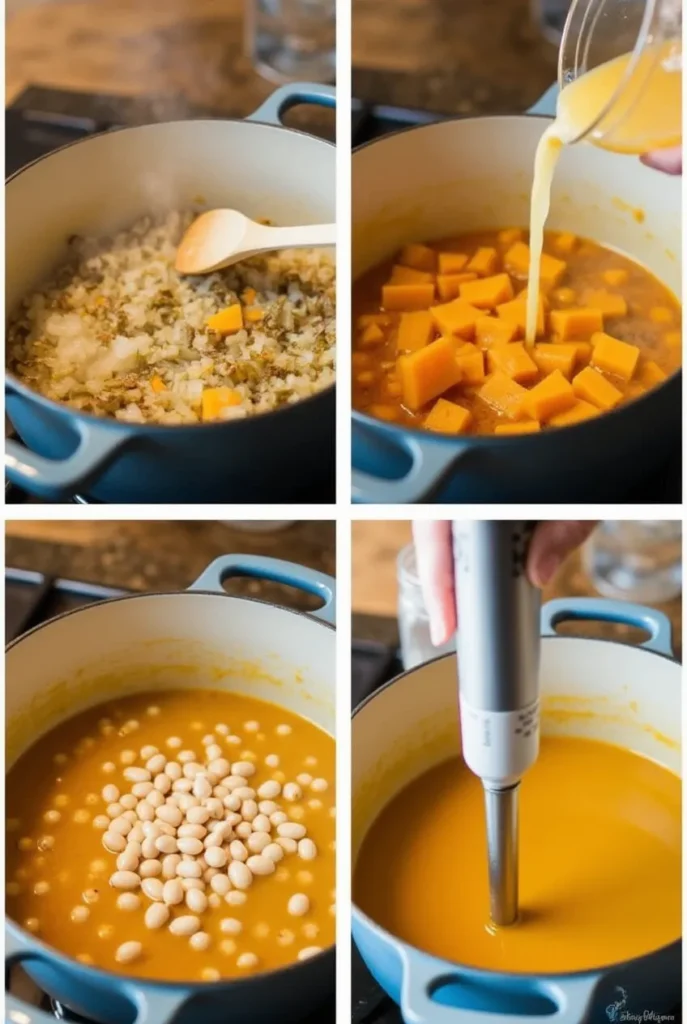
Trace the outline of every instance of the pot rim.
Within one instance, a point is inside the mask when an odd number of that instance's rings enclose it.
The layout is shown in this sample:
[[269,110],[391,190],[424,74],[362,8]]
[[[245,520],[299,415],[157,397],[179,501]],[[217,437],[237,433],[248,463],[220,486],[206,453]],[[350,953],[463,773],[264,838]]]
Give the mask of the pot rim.
[[[505,977],[525,981],[537,978],[552,982],[563,979],[568,980],[597,974],[601,975],[616,968],[631,968],[647,958],[678,947],[682,944],[682,935],[671,942],[630,959],[571,972],[543,973],[530,973],[502,971],[477,967],[444,959],[415,946],[388,931],[362,910],[351,893],[352,914],[361,919],[362,923],[379,933],[390,943],[404,946],[422,955],[437,960],[450,967],[468,970],[488,980]],[[454,652],[436,656],[421,664],[398,674],[371,693],[352,710],[351,721],[377,697],[401,680],[426,666],[445,660],[457,658]],[[542,642],[562,640],[609,644],[621,647],[628,647],[643,654],[661,658],[676,665],[680,669],[680,662],[673,656],[608,638],[557,635],[541,637]]]
[[[7,916],[6,927],[16,932],[23,943],[29,947],[37,945],[51,958],[55,958],[68,968],[76,967],[95,974],[104,980],[125,981],[134,986],[149,985],[157,989],[170,989],[176,991],[226,987],[232,985],[269,978],[301,967],[310,962],[315,963],[325,956],[330,957],[336,948],[336,941],[314,956],[303,962],[296,961],[282,967],[241,978],[222,979],[216,982],[171,981],[142,978],[80,963],[73,958],[29,933],[11,918]],[[302,617],[334,633],[336,629],[335,625],[316,618],[312,613],[279,605],[260,598],[241,596],[209,590],[180,590],[127,594],[101,600],[96,603],[65,611],[31,628],[6,645],[6,654],[24,640],[58,621],[93,608],[125,601],[164,596],[211,596],[262,605]]]
[[[257,419],[275,418],[288,412],[295,407],[311,403],[320,396],[335,392],[336,382],[316,393],[289,405],[283,405],[275,409],[239,420],[217,421],[206,423],[181,424],[127,423],[110,416],[99,416],[74,409],[68,404],[49,399],[25,385],[10,371],[5,366],[5,373],[13,388],[29,400],[36,401],[47,409],[61,410],[80,420],[97,425],[111,425],[123,433],[135,433],[152,437],[166,435],[171,430],[192,430],[239,426]],[[242,124],[286,132],[319,142],[331,148],[336,148],[336,143],[300,129],[289,127],[283,124],[272,124],[265,122],[251,121],[246,118],[228,118],[207,116],[183,120],[166,120],[149,124],[116,126],[70,142],[37,158],[20,168],[5,180],[5,188],[31,168],[65,150],[87,144],[103,136],[145,130],[161,125],[180,127],[194,124],[211,122],[221,124]]]

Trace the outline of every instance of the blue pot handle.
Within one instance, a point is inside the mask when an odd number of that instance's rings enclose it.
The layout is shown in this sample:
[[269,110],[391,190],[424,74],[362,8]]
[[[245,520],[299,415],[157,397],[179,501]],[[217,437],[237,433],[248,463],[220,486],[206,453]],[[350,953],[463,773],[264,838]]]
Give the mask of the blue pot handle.
[[645,628],[651,633],[651,638],[638,646],[653,652],[673,658],[671,622],[665,614],[651,607],[599,598],[563,598],[550,601],[543,606],[541,613],[541,636],[554,636],[559,623],[570,620],[603,621]]
[[558,84],[554,84],[539,98],[533,106],[528,109],[527,114],[551,117],[555,117],[559,90]]
[[[509,979],[509,991],[501,990],[491,977],[467,970],[463,973],[426,955],[400,947],[403,970],[401,1001],[401,1011],[405,1024],[544,1024],[583,1024],[587,1019],[596,988],[601,978],[600,974],[549,981],[532,978]],[[476,994],[479,989],[486,1006],[490,997],[501,998],[501,1007],[508,991],[515,995],[537,995],[550,999],[557,1008],[555,1012],[546,1016],[453,1007],[432,1000],[432,993],[439,985],[450,984],[459,985],[463,980],[470,992]]]
[[282,86],[272,93],[256,111],[246,118],[246,120],[275,125],[283,125],[283,116],[293,107],[300,104],[312,104],[325,107],[335,108],[335,89],[331,86],[312,83],[294,83]]
[[394,439],[411,459],[412,464],[407,474],[403,478],[389,480],[352,469],[352,500],[357,503],[378,504],[395,504],[416,503],[431,500],[432,495],[447,474],[465,453],[467,449],[456,450],[452,446],[434,443],[422,442],[416,438],[403,435]]
[[234,576],[248,576],[289,585],[323,598],[324,603],[322,607],[310,613],[312,616],[332,625],[336,625],[336,582],[332,577],[309,568],[282,560],[259,556],[238,554],[219,557],[212,562],[188,589],[190,591],[210,591],[224,593],[223,581]]
[[118,450],[128,442],[128,436],[99,425],[76,420],[74,425],[80,437],[77,449],[65,459],[51,460],[35,453],[17,441],[10,439],[6,440],[6,452],[5,463],[6,473],[11,482],[43,498],[56,499],[79,488],[91,480],[103,470]]
[[138,1008],[138,1012],[133,1024],[173,1024],[179,1010],[184,1006],[194,993],[190,990],[175,991],[162,989],[158,990],[144,991],[134,988],[129,988],[128,991],[133,1001]]

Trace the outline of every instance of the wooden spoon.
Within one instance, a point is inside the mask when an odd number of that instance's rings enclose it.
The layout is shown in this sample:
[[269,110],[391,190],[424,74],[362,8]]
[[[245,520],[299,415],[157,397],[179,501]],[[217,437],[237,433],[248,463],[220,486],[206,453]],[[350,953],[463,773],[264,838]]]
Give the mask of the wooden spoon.
[[336,240],[336,225],[332,224],[285,227],[273,227],[256,223],[238,211],[225,209],[209,211],[198,216],[185,233],[177,250],[175,268],[179,273],[196,275],[210,273],[262,252],[268,252],[286,248],[333,246]]

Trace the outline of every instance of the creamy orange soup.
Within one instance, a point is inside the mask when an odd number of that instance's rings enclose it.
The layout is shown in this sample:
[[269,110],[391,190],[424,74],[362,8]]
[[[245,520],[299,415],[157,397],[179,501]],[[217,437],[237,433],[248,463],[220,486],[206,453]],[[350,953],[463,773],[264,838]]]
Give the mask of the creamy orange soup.
[[392,934],[436,956],[479,968],[532,973],[586,970],[641,955],[678,939],[681,931],[681,785],[678,777],[652,761],[615,746],[587,739],[543,738],[539,760],[527,774],[521,787],[520,920],[512,927],[497,929],[490,925],[483,794],[481,784],[460,759],[448,761],[429,771],[397,795],[374,822],[362,845],[354,875],[354,897],[360,908]]
[[7,780],[7,909],[12,918],[45,942],[85,963],[146,978],[209,981],[273,969],[316,954],[334,942],[335,830],[335,741],[316,725],[275,705],[220,690],[153,692],[108,702],[71,718],[40,739],[10,770]]

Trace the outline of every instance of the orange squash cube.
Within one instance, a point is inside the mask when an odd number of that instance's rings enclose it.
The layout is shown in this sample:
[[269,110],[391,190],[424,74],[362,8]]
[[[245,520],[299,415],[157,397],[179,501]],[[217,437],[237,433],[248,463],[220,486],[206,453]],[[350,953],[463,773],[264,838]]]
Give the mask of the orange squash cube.
[[507,271],[514,276],[521,279],[526,279],[529,273],[530,255],[530,250],[528,245],[521,241],[516,241],[506,252],[504,256],[504,265]]
[[459,382],[461,378],[461,371],[456,361],[456,342],[451,338],[441,338],[411,354],[399,357],[397,364],[404,404],[414,412]]
[[616,388],[598,371],[589,366],[579,372],[572,380],[572,385],[575,395],[579,398],[590,403],[600,409],[607,410],[612,409],[622,401],[622,393]]
[[465,433],[470,424],[472,416],[469,410],[455,403],[439,398],[424,421],[424,427],[435,432],[450,434],[456,434]]
[[560,260],[546,253],[542,253],[540,268],[540,288],[548,290],[556,286],[559,282],[565,273],[567,265],[564,260]]
[[482,384],[485,380],[484,355],[482,351],[468,344],[456,354],[456,362],[461,372],[461,383],[473,386]]
[[385,337],[383,330],[376,324],[371,324],[362,331],[359,340],[361,345],[375,345],[381,343]]
[[560,371],[567,380],[571,379],[576,365],[578,355],[576,346],[572,344],[540,343],[534,345],[532,352],[532,357],[539,370],[545,374],[549,374],[556,370]]
[[460,289],[460,298],[480,309],[492,309],[512,299],[514,294],[511,280],[507,273],[503,273],[493,276],[479,279],[461,284]]
[[150,382],[152,389],[155,393],[161,393],[168,389],[167,387],[162,379],[158,375],[154,375],[151,379]]
[[520,228],[509,228],[500,230],[497,236],[498,242],[502,245],[511,246],[515,243],[522,240],[524,236],[524,231]]
[[[517,337],[523,337],[525,333],[526,323],[526,301],[523,300],[522,293],[515,299],[496,307],[496,313],[498,317],[513,325],[517,328]],[[538,301],[537,328],[536,332],[537,336],[544,334],[546,326],[544,304],[541,296]]]
[[496,371],[486,381],[479,391],[478,396],[497,412],[513,420],[519,420],[524,414],[524,402],[528,394],[528,391],[501,371]]
[[434,273],[436,269],[436,254],[434,250],[425,245],[417,243],[410,243],[403,247],[398,257],[398,263],[404,266],[412,268],[416,270]]
[[233,406],[240,405],[242,400],[240,395],[235,391],[227,387],[218,387],[216,388],[207,388],[202,392],[201,399],[201,417],[203,421],[211,421],[219,418],[223,409]]
[[208,318],[207,323],[208,327],[224,336],[234,334],[243,329],[243,313],[241,305],[237,303],[221,310]]
[[473,256],[467,266],[467,270],[475,272],[478,276],[485,277],[495,274],[498,267],[498,253],[494,248],[486,247],[479,247]]
[[654,360],[646,360],[641,366],[637,378],[638,382],[647,387],[651,387],[660,383],[666,379],[667,375]]
[[539,422],[532,420],[522,420],[517,422],[508,424],[500,424],[495,427],[494,432],[497,435],[510,435],[540,432],[541,428]]
[[565,378],[560,371],[555,370],[529,391],[524,404],[531,417],[545,423],[553,416],[566,411],[574,405],[576,400],[575,394],[571,385]]
[[469,272],[443,275],[439,274],[436,279],[439,296],[442,300],[449,301],[459,297],[461,284],[475,280],[478,276],[474,273],[470,273]]
[[564,310],[552,310],[548,317],[553,333],[558,341],[588,338],[595,332],[603,330],[603,318],[600,310],[592,308],[573,308]]
[[523,384],[529,384],[536,380],[539,375],[538,365],[533,361],[525,347],[521,342],[508,344],[492,346],[488,351],[487,355],[488,365],[490,372],[501,370],[518,383]]
[[475,341],[482,348],[488,348],[494,345],[507,344],[515,340],[518,332],[517,325],[491,316],[480,316],[476,322],[475,329]]
[[386,310],[395,311],[402,311],[425,310],[430,306],[434,299],[435,288],[433,283],[428,284],[384,285],[382,289],[382,305]]
[[391,277],[388,283],[392,284],[424,284],[433,283],[434,279],[434,275],[430,272],[422,271],[397,264],[392,267]]
[[568,344],[576,350],[576,366],[581,367],[585,366],[590,362],[592,351],[592,345],[588,342],[572,342]]
[[600,410],[595,406],[583,400],[578,400],[572,407],[564,412],[552,417],[549,421],[550,426],[560,427],[573,424],[598,415]]
[[612,287],[617,287],[626,283],[628,279],[628,271],[623,268],[611,269],[613,268],[603,271],[602,276],[605,282]]
[[376,324],[382,327],[390,326],[393,321],[391,314],[381,313],[377,313],[373,314],[362,314],[357,319],[357,327],[360,331],[371,324]]
[[398,353],[417,351],[425,347],[431,341],[434,331],[433,323],[429,311],[423,310],[413,312],[401,313],[396,345]]
[[445,304],[431,307],[429,311],[436,326],[443,335],[452,335],[469,340],[474,337],[476,320],[482,315],[480,310],[461,298]]
[[568,287],[562,287],[552,291],[551,298],[562,305],[572,305],[576,300],[576,294],[572,288]]
[[557,235],[554,240],[554,247],[559,251],[567,254],[572,252],[577,242],[577,237],[573,234],[569,232],[562,232]]
[[614,338],[601,332],[593,335],[591,340],[593,348],[591,360],[592,365],[604,372],[621,378],[626,381],[631,379],[636,368],[640,353],[639,347]]
[[440,275],[452,275],[462,272],[465,268],[468,261],[468,254],[451,252],[440,252],[438,255],[438,271]]
[[624,297],[616,293],[611,292],[605,289],[586,290],[583,296],[585,303],[589,306],[600,310],[604,318],[620,318],[626,316],[628,310],[627,303]]
[[394,406],[381,403],[373,403],[366,410],[367,413],[375,418],[387,421],[394,422],[399,419],[398,409]]

